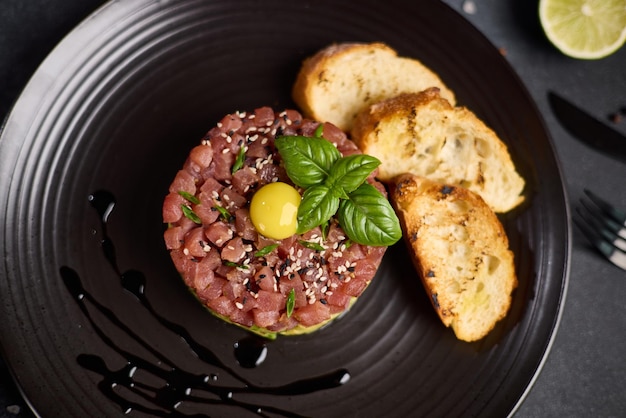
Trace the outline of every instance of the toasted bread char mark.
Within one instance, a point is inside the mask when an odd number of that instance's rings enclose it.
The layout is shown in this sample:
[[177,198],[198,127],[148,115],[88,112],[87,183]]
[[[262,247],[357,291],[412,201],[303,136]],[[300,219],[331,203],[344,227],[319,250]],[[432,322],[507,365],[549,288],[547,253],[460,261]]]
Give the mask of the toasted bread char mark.
[[439,88],[430,88],[418,93],[405,93],[372,105],[360,113],[355,120],[351,134],[352,138],[364,153],[375,156],[381,160],[378,177],[383,181],[389,181],[400,173],[410,172],[437,181],[465,187],[479,194],[495,212],[506,212],[523,202],[524,180],[517,172],[506,146],[495,133],[470,111],[463,107],[454,107],[441,94]]
[[349,131],[357,114],[371,104],[407,92],[418,92],[433,86],[441,88],[441,95],[454,104],[455,100],[453,92],[447,88],[437,74],[415,59],[400,57],[394,49],[382,43],[342,43],[328,46],[304,61],[292,90],[293,98],[305,115],[314,119],[328,121],[345,131]]
[[414,263],[435,310],[444,324],[452,328],[458,338],[465,341],[473,341],[483,338],[508,312],[511,302],[511,295],[517,284],[513,254],[508,247],[508,240],[503,227],[496,216],[480,196],[462,187],[436,182],[410,174],[402,174],[392,180],[390,196],[399,216]]

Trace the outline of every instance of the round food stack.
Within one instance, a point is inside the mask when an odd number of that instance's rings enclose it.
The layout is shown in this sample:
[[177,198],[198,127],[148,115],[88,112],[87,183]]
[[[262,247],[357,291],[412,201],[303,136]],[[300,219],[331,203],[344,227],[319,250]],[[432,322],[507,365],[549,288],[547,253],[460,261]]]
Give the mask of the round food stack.
[[[281,157],[273,143],[277,136],[313,136],[321,123],[305,119],[295,110],[276,112],[267,106],[250,113],[237,112],[226,116],[204,136],[200,144],[192,149],[182,169],[176,175],[163,204],[163,219],[168,225],[164,238],[174,264],[189,288],[208,309],[221,318],[269,338],[274,338],[278,334],[300,334],[316,330],[347,310],[373,278],[387,247],[362,245],[350,240],[334,217],[327,223],[300,235],[295,234],[283,239],[268,238],[257,231],[250,218],[250,202],[255,192],[267,184],[281,182],[294,186],[281,163]],[[329,123],[324,123],[322,137],[334,144],[343,156],[361,153],[341,130]],[[383,193],[385,188],[370,175],[367,181]]]

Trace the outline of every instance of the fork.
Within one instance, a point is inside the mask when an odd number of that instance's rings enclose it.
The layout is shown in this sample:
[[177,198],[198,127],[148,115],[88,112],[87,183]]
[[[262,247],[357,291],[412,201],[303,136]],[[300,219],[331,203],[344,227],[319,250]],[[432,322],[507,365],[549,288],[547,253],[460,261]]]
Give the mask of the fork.
[[621,269],[626,270],[626,212],[616,208],[589,190],[584,188],[584,192],[587,197],[580,200],[581,206],[576,209],[580,219],[573,218],[575,223],[595,248],[611,262]]

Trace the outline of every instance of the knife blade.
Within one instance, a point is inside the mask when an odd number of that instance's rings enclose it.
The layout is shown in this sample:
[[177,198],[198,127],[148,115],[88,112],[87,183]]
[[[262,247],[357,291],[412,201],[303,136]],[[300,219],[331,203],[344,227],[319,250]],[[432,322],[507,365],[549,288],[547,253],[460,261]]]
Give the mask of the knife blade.
[[572,135],[593,148],[600,151],[609,156],[617,159],[622,162],[626,162],[626,136],[591,115],[559,95],[553,92],[548,92],[548,98],[553,111],[559,121],[566,130]]

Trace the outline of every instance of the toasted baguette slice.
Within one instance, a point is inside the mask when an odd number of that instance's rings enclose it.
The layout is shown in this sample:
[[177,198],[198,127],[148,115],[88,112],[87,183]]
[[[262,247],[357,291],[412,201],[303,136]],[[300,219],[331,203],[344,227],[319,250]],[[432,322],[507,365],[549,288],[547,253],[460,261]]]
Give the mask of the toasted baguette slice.
[[372,105],[357,116],[352,132],[352,138],[364,153],[377,157],[382,163],[379,169],[379,178],[383,181],[388,181],[399,174],[409,172],[437,181],[463,186],[479,194],[495,212],[507,212],[523,201],[522,193],[525,183],[522,177],[517,173],[506,146],[492,130],[470,111],[463,107],[453,107],[434,87],[419,93],[405,94]]
[[503,227],[494,213],[477,194],[461,187],[446,185],[410,174],[403,174],[394,179],[391,188],[391,199],[400,219],[406,241],[411,250],[413,260],[434,307],[445,325],[452,328],[458,338],[465,341],[473,341],[483,338],[508,311],[511,303],[511,294],[517,284],[513,254],[508,247],[508,240]]
[[436,74],[417,60],[398,56],[395,50],[382,43],[344,43],[331,45],[304,61],[292,90],[294,100],[306,115],[313,119],[331,122],[346,132],[351,129],[353,120],[357,113],[371,104],[404,92],[417,92],[433,86],[441,88],[442,96],[455,103],[454,94],[444,84]]

